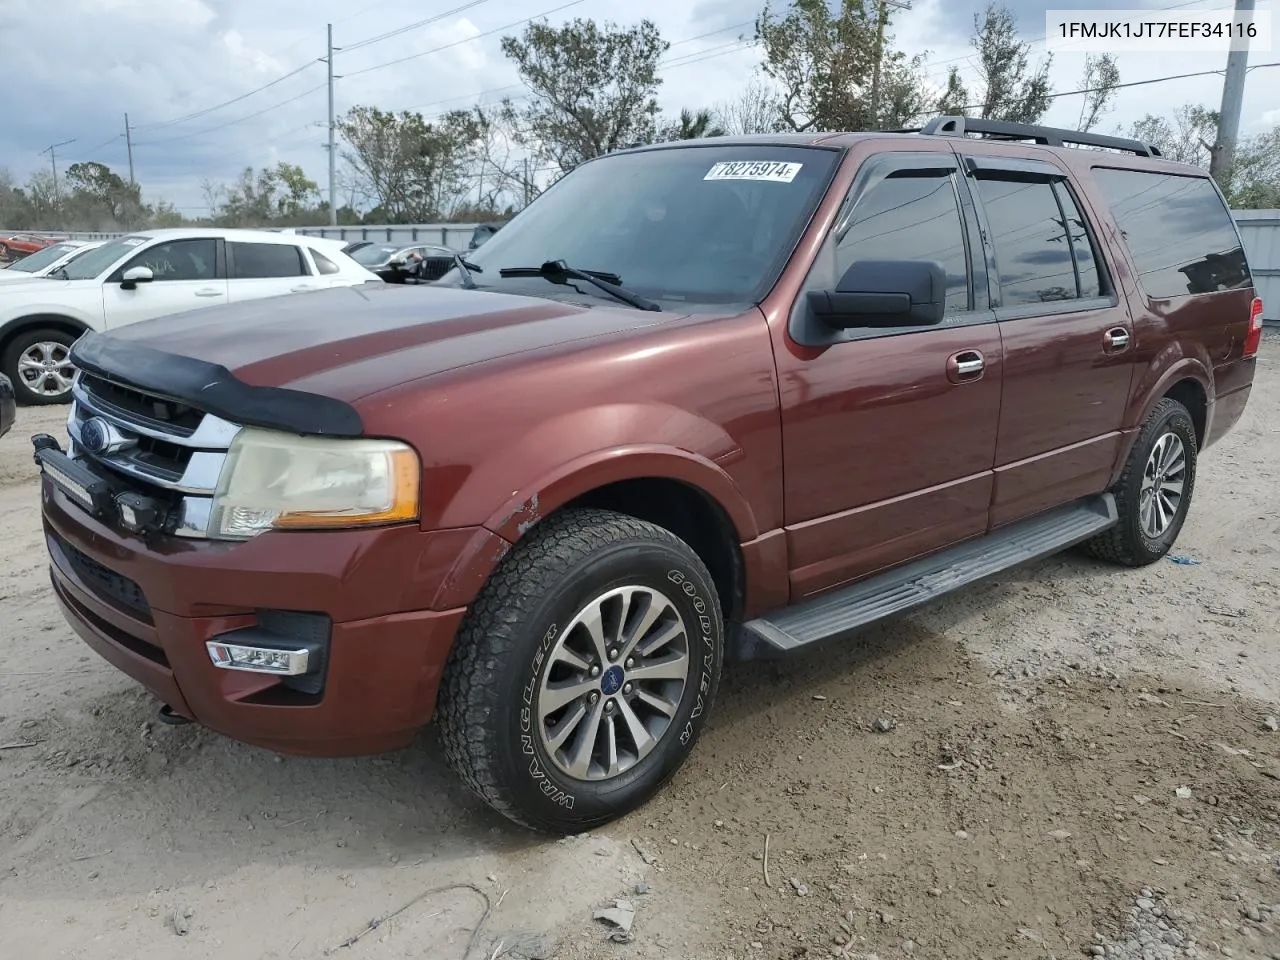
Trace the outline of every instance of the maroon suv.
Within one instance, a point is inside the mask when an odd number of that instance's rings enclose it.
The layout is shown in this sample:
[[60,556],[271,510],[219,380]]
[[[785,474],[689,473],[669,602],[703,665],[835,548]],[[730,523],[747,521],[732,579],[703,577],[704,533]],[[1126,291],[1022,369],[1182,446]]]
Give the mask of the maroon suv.
[[74,348],[77,376],[66,451],[50,435],[35,438],[53,586],[70,622],[88,644],[161,698],[165,713],[280,752],[338,755],[400,748],[434,717],[452,767],[498,811],[535,828],[575,832],[639,806],[682,764],[711,712],[724,656],[767,656],[838,638],[987,575],[1077,544],[1125,567],[1165,556],[1188,514],[1199,454],[1237,422],[1250,394],[1262,314],[1233,220],[1211,178],[1136,141],[945,117],[918,132],[723,138],[624,150],[581,165],[431,287],[356,288],[236,304],[85,336]]

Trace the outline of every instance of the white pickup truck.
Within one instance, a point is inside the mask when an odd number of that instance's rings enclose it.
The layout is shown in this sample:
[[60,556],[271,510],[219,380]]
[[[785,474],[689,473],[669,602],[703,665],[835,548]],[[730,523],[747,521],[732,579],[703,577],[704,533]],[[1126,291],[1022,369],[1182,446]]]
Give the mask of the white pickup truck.
[[50,404],[70,401],[73,371],[68,348],[84,331],[103,331],[134,322],[209,306],[341,286],[383,281],[342,252],[342,241],[271,231],[205,228],[141,231],[103,243],[47,275],[0,285],[0,373],[10,377],[19,404]]

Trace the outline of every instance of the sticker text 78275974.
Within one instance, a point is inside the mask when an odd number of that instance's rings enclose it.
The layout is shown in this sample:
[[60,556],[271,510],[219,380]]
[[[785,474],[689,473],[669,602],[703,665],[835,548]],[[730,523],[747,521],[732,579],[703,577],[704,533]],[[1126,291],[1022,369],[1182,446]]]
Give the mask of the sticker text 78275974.
[[803,164],[794,162],[760,161],[741,161],[737,162],[717,162],[704,177],[704,181],[731,180],[742,180],[791,183],[802,168]]

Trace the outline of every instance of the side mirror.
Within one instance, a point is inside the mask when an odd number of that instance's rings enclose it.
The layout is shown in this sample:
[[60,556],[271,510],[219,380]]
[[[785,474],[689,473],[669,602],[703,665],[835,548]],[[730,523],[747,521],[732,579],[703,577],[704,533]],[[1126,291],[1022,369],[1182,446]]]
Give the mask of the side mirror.
[[143,266],[137,266],[131,268],[124,272],[121,281],[121,285],[122,289],[130,290],[135,289],[139,283],[151,283],[154,279],[153,271],[149,267]]
[[834,329],[937,325],[943,318],[947,283],[944,269],[938,261],[910,260],[856,261],[838,282],[835,290],[810,291],[807,295],[808,305],[820,321]]
[[402,257],[396,257],[388,261],[389,266],[397,268],[403,268],[406,264],[406,259]]

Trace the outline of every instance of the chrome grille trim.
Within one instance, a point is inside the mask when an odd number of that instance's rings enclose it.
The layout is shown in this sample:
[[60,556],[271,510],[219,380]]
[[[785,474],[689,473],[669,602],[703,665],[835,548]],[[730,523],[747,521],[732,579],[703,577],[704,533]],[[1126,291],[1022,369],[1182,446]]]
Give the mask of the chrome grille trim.
[[[144,493],[159,493],[172,503],[177,519],[174,535],[184,538],[207,539],[210,535],[213,497],[230,445],[243,427],[204,412],[194,430],[171,426],[122,409],[94,394],[78,371],[73,386],[73,400],[67,420],[67,432],[70,439],[69,455],[91,461],[127,478]],[[93,455],[83,447],[80,429],[84,421],[98,416],[110,424],[118,434],[143,446],[150,442],[174,448],[174,470],[167,470],[141,458],[147,456],[163,459],[163,455],[136,446],[104,455]],[[151,396],[145,392],[134,390],[142,397]],[[167,403],[169,398],[155,397]]]
[[99,416],[132,433],[182,446],[200,449],[227,449],[240,430],[240,426],[210,414],[204,414],[199,425],[194,432],[171,429],[165,430],[163,422],[145,419],[121,409],[99,397],[93,396],[83,384],[83,373],[77,373],[73,385],[73,397],[76,405],[89,414]]

